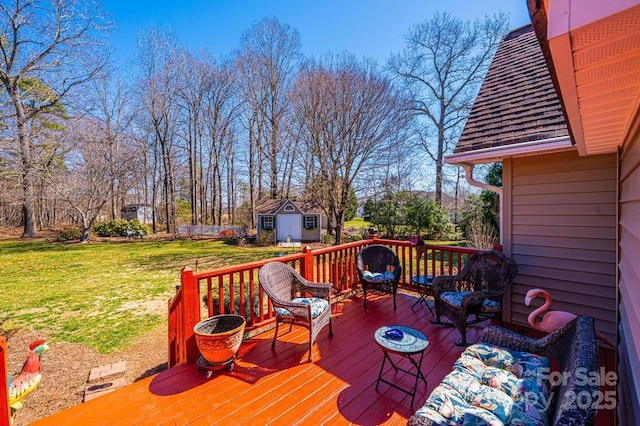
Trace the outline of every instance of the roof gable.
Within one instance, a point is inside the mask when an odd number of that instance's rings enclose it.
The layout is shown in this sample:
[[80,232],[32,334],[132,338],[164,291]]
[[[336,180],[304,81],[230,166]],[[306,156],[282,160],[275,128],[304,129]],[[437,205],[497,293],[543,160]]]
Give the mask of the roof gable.
[[289,200],[284,200],[284,201],[281,205],[276,212],[276,214],[303,214],[303,213],[300,209],[293,201]]
[[528,25],[512,31],[503,37],[500,43],[465,126],[454,151],[453,155],[491,148],[512,146],[518,144],[562,138],[568,138],[569,134],[561,105],[548,70],[546,62],[532,26]]

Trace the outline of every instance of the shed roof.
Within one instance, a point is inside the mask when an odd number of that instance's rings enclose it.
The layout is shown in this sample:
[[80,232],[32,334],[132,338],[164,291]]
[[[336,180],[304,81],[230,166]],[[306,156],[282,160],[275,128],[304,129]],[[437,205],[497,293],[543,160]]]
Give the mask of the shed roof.
[[530,145],[534,142],[556,140],[560,138],[570,139],[563,111],[532,25],[527,25],[507,33],[501,41],[452,156],[480,150],[488,150],[522,144]]
[[290,201],[304,214],[323,214],[322,208],[313,202],[308,200],[296,201],[285,199],[265,199],[257,201],[255,209],[256,214],[274,214],[286,203]]

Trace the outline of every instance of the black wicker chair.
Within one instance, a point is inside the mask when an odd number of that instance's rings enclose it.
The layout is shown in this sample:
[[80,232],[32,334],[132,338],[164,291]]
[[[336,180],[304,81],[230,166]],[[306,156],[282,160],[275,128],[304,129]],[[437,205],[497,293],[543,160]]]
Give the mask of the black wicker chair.
[[[435,305],[436,317],[431,323],[445,325],[454,325],[462,335],[462,341],[455,344],[462,346],[468,345],[466,338],[467,326],[492,318],[498,319],[502,324],[502,298],[517,271],[517,266],[515,262],[499,251],[485,251],[472,254],[463,269],[457,275],[441,276],[433,278],[433,293]],[[451,322],[442,322],[440,316],[446,316]],[[469,319],[470,315],[475,315],[474,319]]]
[[398,285],[402,270],[398,257],[394,251],[387,247],[379,244],[375,244],[366,247],[359,251],[356,258],[356,268],[362,285],[364,296],[364,307],[367,308],[367,292],[370,287],[393,295],[394,307],[394,311],[396,308],[396,294]]
[[[275,347],[279,327],[280,323],[286,323],[300,325],[309,329],[309,362],[313,361],[313,344],[317,336],[325,326],[329,324],[329,337],[333,336],[331,317],[331,292],[333,285],[329,283],[318,283],[309,281],[304,278],[288,265],[278,262],[269,262],[259,269],[259,284],[271,300],[276,312],[276,328],[271,347]],[[304,297],[304,293],[312,295],[311,299]]]

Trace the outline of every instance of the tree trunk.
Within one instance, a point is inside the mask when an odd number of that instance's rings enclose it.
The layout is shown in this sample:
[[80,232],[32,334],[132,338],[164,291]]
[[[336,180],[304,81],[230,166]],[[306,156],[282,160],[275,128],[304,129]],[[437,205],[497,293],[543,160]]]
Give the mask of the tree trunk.
[[17,111],[16,117],[22,160],[22,168],[23,212],[23,238],[31,238],[37,236],[35,217],[34,173],[34,169],[32,155],[32,145],[26,124],[27,119],[21,111]]
[[436,159],[436,171],[435,194],[435,200],[438,206],[442,206],[442,194],[443,176],[443,172],[444,144],[444,121],[445,117],[442,113],[440,120],[441,122],[439,126],[440,129],[438,133],[438,145]]
[[334,218],[333,219],[334,223],[335,237],[335,245],[339,245],[342,244],[342,225],[344,218],[344,209],[340,212],[336,211],[334,214]]
[[270,195],[271,199],[278,199],[278,185],[277,178],[278,180],[277,147],[277,126],[274,125],[272,128],[270,154]]
[[166,175],[167,193],[167,209],[168,213],[167,222],[167,232],[171,234],[177,232],[176,225],[176,214],[175,191],[174,178],[173,173],[173,169],[171,159],[167,151],[165,161],[168,167],[165,171]]
[[83,242],[88,242],[89,238],[89,231],[90,227],[86,216],[82,215],[81,219],[82,227],[82,235],[80,241]]
[[250,205],[251,225],[251,229],[256,228],[255,217],[255,165],[254,140],[253,124],[250,122],[249,129],[249,201]]

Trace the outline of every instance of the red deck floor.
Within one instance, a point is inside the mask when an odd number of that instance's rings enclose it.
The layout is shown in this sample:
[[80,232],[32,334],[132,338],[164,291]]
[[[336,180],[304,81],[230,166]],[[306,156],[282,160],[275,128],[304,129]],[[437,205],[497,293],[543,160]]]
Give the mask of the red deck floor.
[[[288,328],[283,328],[274,352],[271,347],[272,330],[245,341],[240,349],[233,372],[217,371],[209,381],[194,365],[179,366],[139,381],[121,389],[39,421],[37,425],[227,425],[358,424],[363,425],[386,424],[406,424],[406,420],[424,401],[430,392],[450,370],[462,350],[453,344],[461,337],[454,329],[430,324],[431,315],[426,308],[411,309],[415,297],[398,294],[398,309],[394,312],[391,297],[369,294],[368,311],[363,310],[361,295],[334,304],[334,338],[328,338],[328,327],[320,334],[314,347],[314,363],[307,363],[307,330],[299,327],[288,333]],[[413,409],[409,407],[410,396],[381,383],[377,392],[375,386],[383,354],[373,340],[373,333],[378,327],[390,324],[408,325],[421,330],[430,340],[421,369],[429,384],[419,384]],[[479,336],[482,325],[478,325],[469,331],[470,342]],[[410,385],[409,378],[399,374],[394,378],[401,384]],[[610,421],[600,416],[598,424],[607,425]],[[390,369],[387,374],[394,376]]]

